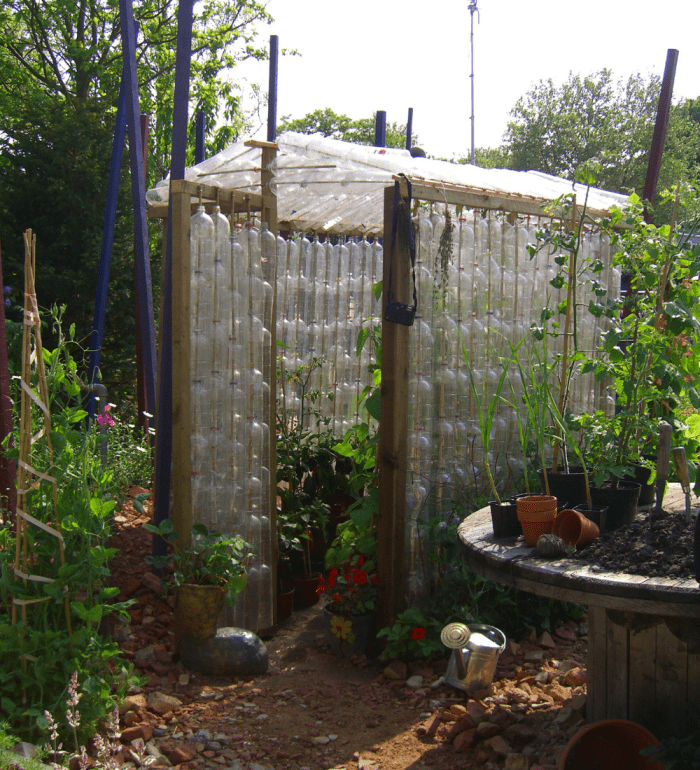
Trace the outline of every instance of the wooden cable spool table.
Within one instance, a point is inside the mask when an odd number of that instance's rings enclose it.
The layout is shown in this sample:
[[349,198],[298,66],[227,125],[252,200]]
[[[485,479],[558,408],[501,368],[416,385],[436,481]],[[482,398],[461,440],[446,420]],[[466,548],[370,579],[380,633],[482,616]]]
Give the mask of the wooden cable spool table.
[[[494,539],[489,507],[469,515],[457,528],[463,559],[477,573],[505,585],[546,597],[588,605],[588,690],[586,715],[589,722],[605,719],[628,719],[642,724],[659,737],[683,733],[696,725],[700,709],[700,591],[697,581],[647,577],[606,571],[571,558],[554,560],[541,558],[535,549],[524,544],[523,538]],[[686,508],[680,485],[671,485],[663,503],[665,510],[682,512]]]

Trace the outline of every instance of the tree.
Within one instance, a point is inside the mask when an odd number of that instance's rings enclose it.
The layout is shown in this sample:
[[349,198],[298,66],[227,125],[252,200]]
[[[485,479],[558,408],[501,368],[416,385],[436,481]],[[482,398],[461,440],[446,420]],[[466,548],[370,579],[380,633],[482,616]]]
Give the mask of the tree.
[[[67,100],[97,100],[107,115],[115,106],[122,70],[121,32],[118,0],[99,0],[93,3],[70,0],[8,0],[0,11],[0,23],[6,32],[0,44],[0,103],[6,116],[16,115],[12,107],[29,99],[57,97]],[[208,138],[213,152],[220,150],[238,136],[245,127],[245,117],[241,111],[239,89],[227,75],[237,63],[248,58],[266,58],[266,51],[255,46],[256,22],[272,21],[263,5],[253,0],[235,0],[223,3],[218,0],[203,0],[194,4],[191,74],[191,114],[202,110],[208,117]],[[134,6],[134,16],[139,25],[136,51],[141,111],[155,115],[154,133],[156,172],[159,177],[166,173],[171,129],[177,34],[177,0],[144,0]]]
[[[324,136],[349,142],[366,145],[374,145],[376,113],[373,117],[354,120],[345,115],[339,115],[328,108],[312,112],[294,121],[288,116],[283,117],[277,132],[290,131],[306,134],[320,133]],[[386,147],[405,148],[407,126],[394,123],[389,123],[386,128]]]
[[[661,85],[659,77],[652,75],[647,81],[639,75],[632,75],[626,82],[614,80],[610,70],[605,69],[585,77],[571,73],[563,86],[555,86],[552,80],[541,81],[515,104],[505,135],[505,146],[511,159],[510,167],[520,170],[536,170],[573,179],[575,172],[587,160],[595,158],[600,162],[602,169],[598,182],[598,187],[623,192],[643,189]],[[670,186],[682,175],[694,174],[696,148],[700,137],[699,126],[675,108],[671,114],[659,185],[660,189]]]
[[[23,265],[22,231],[30,227],[36,232],[38,300],[43,307],[67,303],[66,323],[76,323],[76,338],[86,340],[90,332],[115,112],[123,64],[118,0],[7,0],[0,8],[0,108],[4,117],[0,137],[0,232],[5,282],[21,293]],[[255,43],[255,23],[271,20],[262,5],[252,0],[203,0],[194,4],[190,115],[201,109],[208,117],[208,150],[216,152],[245,130],[246,116],[241,112],[238,89],[227,73],[242,59],[267,56]],[[140,27],[137,43],[137,68],[141,110],[153,116],[149,160],[150,182],[167,174],[169,164],[177,30],[177,0],[141,0],[133,9]],[[125,158],[113,257],[102,362],[110,390],[133,388],[134,353],[132,215],[128,189],[128,165]],[[154,300],[158,300],[159,247],[153,253]]]

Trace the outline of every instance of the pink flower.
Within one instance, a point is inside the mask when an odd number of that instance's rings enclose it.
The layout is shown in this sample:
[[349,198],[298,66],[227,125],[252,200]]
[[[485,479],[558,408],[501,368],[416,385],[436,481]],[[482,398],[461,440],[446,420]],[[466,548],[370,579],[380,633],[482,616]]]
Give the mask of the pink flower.
[[109,413],[111,411],[112,405],[107,403],[103,408],[103,413],[97,416],[96,419],[97,424],[101,427],[111,427],[115,425],[115,421],[114,420]]

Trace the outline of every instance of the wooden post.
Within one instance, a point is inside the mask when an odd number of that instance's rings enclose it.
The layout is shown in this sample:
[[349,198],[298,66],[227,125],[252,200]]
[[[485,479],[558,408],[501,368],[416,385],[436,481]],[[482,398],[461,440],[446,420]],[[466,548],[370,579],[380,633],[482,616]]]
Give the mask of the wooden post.
[[[378,543],[378,562],[379,590],[378,627],[388,626],[404,605],[404,558],[407,455],[408,359],[409,327],[382,320],[382,333],[381,425],[378,458],[379,490]],[[394,199],[394,187],[385,189],[384,209],[383,312],[385,308],[390,277],[394,293],[401,298],[410,296],[411,265],[408,247],[396,238],[392,248],[392,234]],[[400,193],[410,211],[407,186],[404,181]]]
[[172,491],[173,495],[172,518],[179,545],[184,546],[189,545],[192,524],[190,443],[191,437],[190,368],[190,287],[191,279],[189,234],[191,210],[190,193],[186,188],[186,183],[174,180],[171,187],[172,205],[172,307],[176,309],[172,317],[172,369],[177,375],[172,378]]

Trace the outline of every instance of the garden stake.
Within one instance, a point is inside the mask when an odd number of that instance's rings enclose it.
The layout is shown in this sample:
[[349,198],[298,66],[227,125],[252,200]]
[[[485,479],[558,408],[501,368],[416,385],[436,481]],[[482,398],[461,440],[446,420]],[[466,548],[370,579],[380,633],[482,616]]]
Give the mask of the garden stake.
[[653,512],[654,516],[661,513],[666,482],[668,477],[668,470],[670,459],[672,431],[672,426],[665,421],[660,421],[659,438],[657,462],[656,493],[656,502]]
[[691,519],[691,509],[690,482],[685,449],[684,447],[677,447],[673,449],[673,456],[677,474],[685,496],[685,502],[686,506],[685,519],[686,523],[690,525]]

